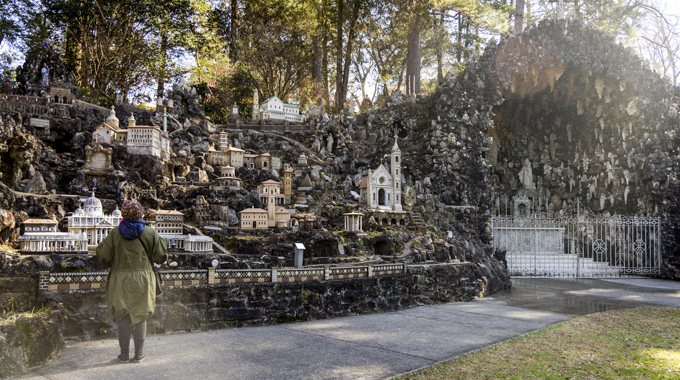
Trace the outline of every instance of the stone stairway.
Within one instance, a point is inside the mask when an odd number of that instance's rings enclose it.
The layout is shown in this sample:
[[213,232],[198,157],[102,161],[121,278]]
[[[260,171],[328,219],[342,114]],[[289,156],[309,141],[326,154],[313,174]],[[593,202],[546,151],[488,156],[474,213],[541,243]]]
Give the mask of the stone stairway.
[[589,258],[577,258],[577,254],[540,254],[507,252],[506,257],[508,265],[508,270],[511,275],[518,276],[561,277],[607,277],[618,276],[620,272],[620,268],[612,266],[607,262],[597,262]]
[[411,220],[415,225],[415,230],[418,232],[427,232],[428,228],[421,214],[419,213],[411,213]]

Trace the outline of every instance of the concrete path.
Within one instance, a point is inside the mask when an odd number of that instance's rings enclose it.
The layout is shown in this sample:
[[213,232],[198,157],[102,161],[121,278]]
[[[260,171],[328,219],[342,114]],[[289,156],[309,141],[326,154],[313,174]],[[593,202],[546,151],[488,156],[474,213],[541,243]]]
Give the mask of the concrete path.
[[680,306],[680,282],[645,279],[587,280],[556,279],[513,279],[513,291],[467,303],[455,303],[419,307],[398,312],[351,317],[294,324],[182,334],[157,335],[148,337],[145,352],[149,358],[138,364],[120,364],[114,359],[118,353],[117,340],[68,343],[58,359],[25,375],[23,379],[197,379],[384,379],[430,365],[584,314],[615,309],[645,306]]

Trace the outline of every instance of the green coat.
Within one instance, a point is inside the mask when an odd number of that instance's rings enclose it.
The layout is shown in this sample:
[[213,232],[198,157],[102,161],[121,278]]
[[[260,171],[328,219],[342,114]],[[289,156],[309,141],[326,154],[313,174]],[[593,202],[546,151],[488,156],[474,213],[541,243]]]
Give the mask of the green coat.
[[130,313],[133,325],[151,317],[154,313],[156,297],[155,290],[155,277],[147,255],[139,239],[143,239],[146,246],[151,252],[154,262],[158,264],[165,262],[168,258],[166,242],[160,237],[153,228],[146,226],[138,239],[128,240],[123,238],[118,227],[114,228],[104,240],[97,246],[97,257],[101,265],[111,268],[110,272],[109,281],[106,286],[106,295],[108,312],[116,319],[120,319]]

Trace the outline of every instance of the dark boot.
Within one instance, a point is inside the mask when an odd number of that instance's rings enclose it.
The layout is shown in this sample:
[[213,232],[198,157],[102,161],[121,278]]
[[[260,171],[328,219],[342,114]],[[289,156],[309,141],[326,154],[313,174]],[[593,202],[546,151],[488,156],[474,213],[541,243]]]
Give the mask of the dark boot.
[[120,339],[119,337],[119,346],[120,344],[121,354],[117,357],[119,361],[120,362],[129,362],[129,352],[130,340],[128,335],[127,339]]
[[146,358],[143,352],[144,339],[139,339],[135,338],[134,340],[135,352],[135,356],[129,361],[131,362],[138,363],[142,361]]

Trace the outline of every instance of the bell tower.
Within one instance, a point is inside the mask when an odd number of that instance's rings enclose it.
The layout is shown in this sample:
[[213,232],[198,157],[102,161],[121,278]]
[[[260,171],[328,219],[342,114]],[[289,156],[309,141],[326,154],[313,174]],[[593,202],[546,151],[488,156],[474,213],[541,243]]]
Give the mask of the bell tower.
[[394,136],[395,141],[391,151],[391,161],[390,166],[392,179],[393,193],[391,208],[395,211],[402,211],[401,200],[401,153],[400,149],[398,145],[398,138],[396,128]]

